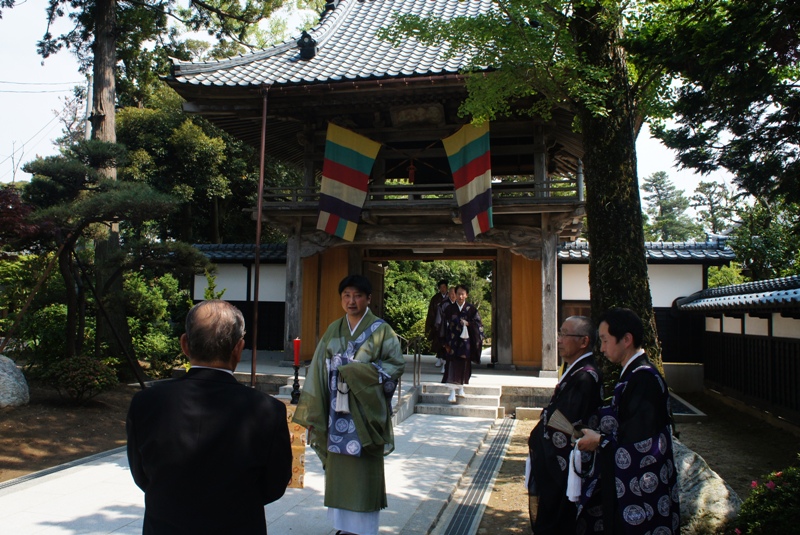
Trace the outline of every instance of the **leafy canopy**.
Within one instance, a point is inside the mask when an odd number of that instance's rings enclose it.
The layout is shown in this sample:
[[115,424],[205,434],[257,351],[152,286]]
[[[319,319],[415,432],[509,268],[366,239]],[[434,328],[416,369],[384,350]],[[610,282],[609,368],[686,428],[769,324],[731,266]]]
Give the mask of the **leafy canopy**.
[[663,122],[653,125],[653,132],[669,147],[677,151],[679,165],[705,173],[721,168],[731,171],[740,186],[750,194],[761,197],[785,196],[790,203],[800,200],[800,123],[796,120],[800,101],[800,3],[793,0],[667,0],[655,4],[660,23],[644,26],[630,43],[638,63],[655,69],[663,68],[674,74],[676,83],[671,99],[674,124]]

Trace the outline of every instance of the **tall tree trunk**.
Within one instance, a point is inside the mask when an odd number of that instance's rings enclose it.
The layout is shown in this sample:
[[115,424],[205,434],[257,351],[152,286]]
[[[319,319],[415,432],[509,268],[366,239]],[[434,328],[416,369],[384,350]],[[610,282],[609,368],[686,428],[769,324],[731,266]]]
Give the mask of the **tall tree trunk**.
[[70,358],[76,355],[77,346],[76,341],[78,317],[78,301],[75,281],[73,277],[72,266],[70,260],[70,256],[71,252],[69,247],[65,247],[59,255],[58,260],[59,270],[65,283],[66,302],[67,308],[65,332],[66,336],[65,344],[66,346],[66,357]]
[[[96,354],[100,357],[102,345],[107,347],[113,356],[123,359],[125,351],[130,355],[135,355],[125,312],[122,278],[119,274],[119,266],[121,261],[118,223],[112,223],[107,238],[98,240],[95,249],[96,279],[96,288],[109,317],[108,321],[98,308],[96,323]],[[115,119],[115,77],[117,29],[116,24],[116,0],[97,0],[95,4],[95,31],[93,76],[92,139],[116,144]],[[101,169],[108,179],[116,180],[116,167]]]
[[604,105],[608,111],[607,116],[599,115],[583,106],[578,111],[583,133],[588,237],[591,248],[589,274],[592,314],[595,322],[605,310],[614,307],[627,307],[639,314],[645,325],[644,345],[649,357],[661,366],[660,349],[657,341],[646,259],[636,163],[635,141],[638,129],[637,114],[630,90],[630,83],[625,55],[619,44],[621,24],[598,2],[576,9],[574,30],[578,35],[579,52],[592,64],[606,69],[607,77],[596,83],[606,96]]

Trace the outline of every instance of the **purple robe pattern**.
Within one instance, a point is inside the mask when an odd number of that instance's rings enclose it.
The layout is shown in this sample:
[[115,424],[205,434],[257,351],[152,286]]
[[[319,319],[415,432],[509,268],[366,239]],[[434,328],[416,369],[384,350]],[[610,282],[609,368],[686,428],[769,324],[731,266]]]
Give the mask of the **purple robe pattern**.
[[[679,488],[677,484],[677,470],[674,460],[671,426],[667,424],[653,435],[637,442],[622,444],[618,443],[618,422],[619,403],[631,378],[636,374],[647,373],[655,377],[661,389],[657,394],[669,415],[669,393],[665,382],[657,370],[648,362],[637,367],[615,386],[611,405],[600,409],[599,431],[605,435],[597,452],[599,465],[604,461],[614,463],[611,467],[598,466],[583,480],[582,493],[578,509],[577,535],[604,532],[603,518],[605,514],[614,514],[615,529],[607,532],[631,535],[676,535],[680,533]],[[608,481],[613,473],[613,485]],[[612,495],[604,497],[604,492]]]

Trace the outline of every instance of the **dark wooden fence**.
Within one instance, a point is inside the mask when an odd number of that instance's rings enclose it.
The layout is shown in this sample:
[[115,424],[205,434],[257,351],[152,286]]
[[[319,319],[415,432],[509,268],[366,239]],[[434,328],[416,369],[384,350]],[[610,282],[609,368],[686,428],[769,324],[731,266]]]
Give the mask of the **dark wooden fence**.
[[707,386],[782,417],[796,424],[800,424],[800,340],[736,334],[705,332],[703,343],[705,358],[704,374]]

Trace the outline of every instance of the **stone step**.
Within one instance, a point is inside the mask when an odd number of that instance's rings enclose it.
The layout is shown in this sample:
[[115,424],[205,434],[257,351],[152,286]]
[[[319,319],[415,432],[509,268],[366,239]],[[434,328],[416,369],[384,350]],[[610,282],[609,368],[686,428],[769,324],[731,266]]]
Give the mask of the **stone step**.
[[[464,390],[467,395],[490,396],[499,398],[502,394],[502,386],[465,385]],[[427,394],[445,394],[449,395],[451,389],[446,384],[439,383],[422,382],[422,393]]]
[[[457,396],[458,404],[465,405],[469,405],[493,407],[500,407],[500,400],[499,396],[483,395],[475,395],[467,393],[467,396]],[[419,397],[418,403],[429,404],[434,404],[449,405],[448,399],[450,391],[439,393],[433,393],[423,392]]]
[[502,407],[480,406],[455,404],[449,404],[443,405],[439,404],[417,403],[413,412],[420,414],[426,414],[482,418],[487,418],[496,419],[505,417],[505,409]]

